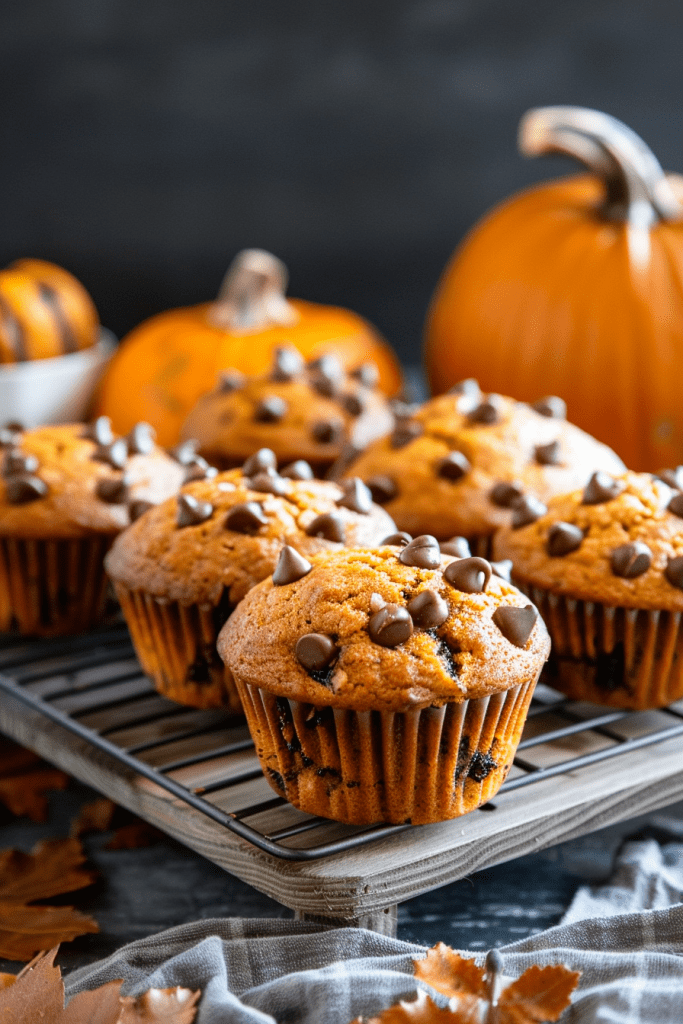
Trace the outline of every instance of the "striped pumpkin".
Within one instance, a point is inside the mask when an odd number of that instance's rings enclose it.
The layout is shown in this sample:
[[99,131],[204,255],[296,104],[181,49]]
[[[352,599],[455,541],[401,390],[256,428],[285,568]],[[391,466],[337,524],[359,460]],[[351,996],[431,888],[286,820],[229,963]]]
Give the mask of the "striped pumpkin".
[[90,347],[97,341],[99,321],[96,309],[88,293],[75,277],[60,267],[45,261],[22,258],[0,272],[0,364],[15,363],[59,356]]

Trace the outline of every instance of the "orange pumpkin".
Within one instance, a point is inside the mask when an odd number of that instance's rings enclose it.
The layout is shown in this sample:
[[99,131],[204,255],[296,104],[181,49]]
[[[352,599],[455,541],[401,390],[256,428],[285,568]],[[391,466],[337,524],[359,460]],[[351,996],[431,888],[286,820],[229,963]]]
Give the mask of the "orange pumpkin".
[[284,298],[288,272],[280,260],[261,250],[244,250],[234,259],[215,302],[163,312],[138,326],[123,341],[106,374],[100,390],[99,411],[111,417],[115,431],[126,434],[140,419],[154,424],[160,445],[176,444],[183,421],[198,399],[214,388],[220,371],[234,367],[247,374],[262,373],[271,366],[274,349],[284,343],[294,346],[308,359],[333,350],[348,369],[370,360],[376,363],[380,372],[380,386],[391,395],[400,388],[401,377],[397,362],[389,347],[366,321],[348,310]]
[[653,154],[629,128],[605,114],[579,108],[552,107],[529,111],[520,125],[520,147],[526,156],[555,153],[576,156],[593,174],[569,177],[531,188],[493,210],[468,236],[447,268],[433,298],[426,326],[426,361],[431,388],[439,394],[463,377],[476,376],[484,388],[531,400],[552,392],[566,398],[571,420],[614,448],[631,468],[654,470],[683,462],[683,404],[680,391],[683,360],[683,178],[665,174]]
[[92,346],[98,339],[98,315],[90,296],[78,280],[61,267],[42,260],[20,259],[0,272],[0,364],[13,363],[59,356]]

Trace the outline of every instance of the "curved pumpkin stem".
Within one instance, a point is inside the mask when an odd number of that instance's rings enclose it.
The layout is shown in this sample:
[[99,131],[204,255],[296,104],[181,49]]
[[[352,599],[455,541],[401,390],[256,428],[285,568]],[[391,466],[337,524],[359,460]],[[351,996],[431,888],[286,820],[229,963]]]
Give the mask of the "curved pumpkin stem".
[[558,106],[532,109],[525,114],[520,123],[518,137],[519,148],[525,156],[560,154],[577,158],[603,180],[605,187],[605,199],[600,211],[605,218],[635,227],[649,227],[659,221],[681,220],[683,211],[658,160],[639,136],[619,120],[604,113],[584,108]]
[[277,325],[290,326],[299,320],[297,312],[285,298],[288,274],[285,264],[270,253],[257,249],[247,249],[238,253],[229,268],[221,285],[217,299],[210,307],[208,318],[213,325],[236,334],[255,333]]

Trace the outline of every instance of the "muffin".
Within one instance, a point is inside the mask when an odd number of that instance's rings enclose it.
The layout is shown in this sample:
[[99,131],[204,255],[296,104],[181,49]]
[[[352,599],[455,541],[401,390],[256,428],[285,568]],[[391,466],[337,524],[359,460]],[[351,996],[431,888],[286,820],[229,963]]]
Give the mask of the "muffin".
[[304,811],[348,823],[427,823],[457,817],[488,801],[504,781],[513,759],[535,684],[549,650],[548,634],[537,609],[482,558],[453,559],[440,553],[435,537],[419,536],[403,547],[356,548],[293,564],[285,549],[272,578],[253,588],[220,633],[218,649],[235,681],[265,775],[276,792]]
[[124,612],[139,659],[161,693],[176,701],[202,708],[223,707],[236,712],[241,708],[232,680],[215,651],[218,632],[235,607],[255,584],[272,574],[284,545],[306,558],[347,545],[375,545],[396,529],[386,512],[371,502],[369,493],[359,480],[342,486],[304,478],[312,472],[304,463],[295,465],[296,478],[283,478],[274,471],[275,455],[263,449],[247,460],[243,468],[185,485],[178,496],[149,511],[117,540],[107,558],[107,569]]
[[431,534],[444,541],[455,535],[466,536],[474,553],[489,557],[491,538],[497,527],[533,518],[545,512],[544,503],[554,494],[565,493],[586,483],[594,469],[620,474],[625,468],[616,454],[566,420],[564,402],[551,396],[531,406],[496,394],[483,395],[474,379],[461,382],[450,393],[433,399],[419,407],[407,407],[400,411],[393,434],[375,442],[351,464],[350,472],[367,482],[375,501],[384,505],[400,529],[415,534]]
[[16,628],[23,634],[47,636],[79,632],[88,628],[102,616],[106,593],[106,577],[103,565],[104,555],[115,537],[141,512],[179,490],[188,469],[155,445],[153,428],[141,422],[125,437],[116,437],[106,416],[90,424],[48,426],[26,431],[13,424],[0,429],[0,631]]
[[550,500],[547,513],[528,525],[503,528],[494,539],[495,556],[512,560],[514,580],[538,606],[549,629],[553,644],[548,682],[573,698],[623,708],[643,709],[661,707],[683,697],[683,634],[679,625],[683,608],[683,493],[654,476],[629,472],[615,478],[601,472],[594,474],[585,488]]
[[248,378],[233,370],[224,371],[215,391],[201,398],[185,421],[181,437],[198,439],[200,453],[212,464],[224,469],[238,466],[256,450],[264,446],[274,451],[280,468],[297,459],[307,460],[317,476],[323,476],[342,455],[356,454],[374,440],[388,433],[394,423],[388,401],[377,387],[378,373],[374,364],[367,363],[348,375],[334,356],[328,354],[306,364],[296,349],[283,347],[276,350],[273,367],[267,374]]

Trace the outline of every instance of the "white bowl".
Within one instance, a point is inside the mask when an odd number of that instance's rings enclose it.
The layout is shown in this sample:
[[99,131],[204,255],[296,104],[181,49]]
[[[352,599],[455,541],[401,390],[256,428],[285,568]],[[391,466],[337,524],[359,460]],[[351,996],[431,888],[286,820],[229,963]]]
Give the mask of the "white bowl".
[[63,356],[0,366],[0,425],[15,420],[28,428],[43,424],[77,422],[84,419],[95,388],[116,346],[116,337],[109,331],[101,327],[99,340],[93,347]]

